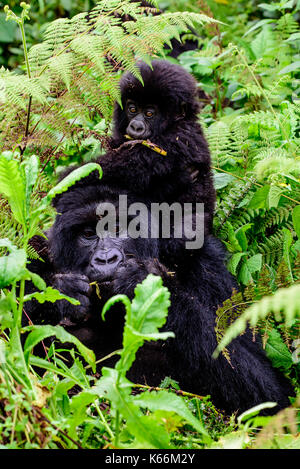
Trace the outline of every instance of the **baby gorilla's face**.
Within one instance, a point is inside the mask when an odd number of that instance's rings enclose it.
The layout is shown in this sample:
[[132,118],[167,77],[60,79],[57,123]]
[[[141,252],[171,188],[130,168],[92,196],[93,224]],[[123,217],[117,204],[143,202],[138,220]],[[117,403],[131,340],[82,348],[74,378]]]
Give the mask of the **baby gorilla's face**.
[[133,139],[147,139],[155,136],[156,131],[161,126],[159,125],[161,118],[158,106],[151,104],[144,104],[137,101],[131,100],[127,100],[125,110],[127,118],[128,124],[126,129],[126,133]]

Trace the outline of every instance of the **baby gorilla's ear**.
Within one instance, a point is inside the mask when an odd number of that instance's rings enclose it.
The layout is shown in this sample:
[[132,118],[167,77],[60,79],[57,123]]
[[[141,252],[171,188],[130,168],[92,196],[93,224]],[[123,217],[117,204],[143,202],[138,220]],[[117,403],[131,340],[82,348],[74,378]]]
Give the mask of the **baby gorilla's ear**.
[[182,102],[179,107],[178,112],[174,117],[175,122],[176,121],[179,121],[185,118],[186,114],[186,103],[184,102]]

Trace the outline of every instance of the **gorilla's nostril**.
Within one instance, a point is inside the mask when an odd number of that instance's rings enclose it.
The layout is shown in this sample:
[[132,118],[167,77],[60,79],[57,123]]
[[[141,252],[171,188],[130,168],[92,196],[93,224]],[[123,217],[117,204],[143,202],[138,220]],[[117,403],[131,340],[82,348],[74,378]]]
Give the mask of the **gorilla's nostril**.
[[114,264],[118,262],[119,258],[117,255],[114,255],[114,256],[108,259],[107,262],[110,264]]

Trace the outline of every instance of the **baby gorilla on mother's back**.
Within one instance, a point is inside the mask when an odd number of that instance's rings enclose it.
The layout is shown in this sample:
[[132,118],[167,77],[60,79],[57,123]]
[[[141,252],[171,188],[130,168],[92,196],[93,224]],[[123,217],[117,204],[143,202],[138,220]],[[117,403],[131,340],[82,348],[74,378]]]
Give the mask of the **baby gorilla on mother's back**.
[[[145,237],[136,239],[114,236],[100,238],[95,231],[98,223],[97,208],[100,203],[111,203],[118,209],[119,192],[105,185],[91,174],[56,199],[57,218],[48,235],[48,241],[37,237],[32,242],[45,261],[33,260],[29,268],[43,277],[47,283],[57,288],[62,292],[79,300],[81,305],[72,305],[64,300],[48,305],[33,301],[25,304],[26,314],[35,324],[42,323],[62,324],[95,351],[98,359],[103,357],[121,347],[123,324],[123,304],[114,304],[114,311],[109,314],[105,322],[101,320],[101,310],[106,300],[115,294],[122,293],[132,298],[134,289],[149,273],[160,275],[171,294],[171,305],[164,330],[175,332],[175,337],[164,342],[147,343],[137,354],[137,358],[128,374],[128,378],[136,382],[157,386],[166,375],[178,381],[183,389],[200,394],[211,394],[215,404],[229,412],[241,411],[266,401],[278,402],[277,410],[289,404],[288,396],[291,390],[289,384],[277,370],[273,369],[258,342],[253,342],[251,335],[245,334],[233,341],[229,348],[231,364],[222,355],[214,361],[212,354],[217,345],[215,330],[216,309],[231,293],[236,284],[224,265],[224,251],[220,242],[211,236],[207,236],[204,245],[197,253],[198,269],[183,275],[180,265],[171,274],[168,262],[164,265],[157,260],[159,252],[158,240]],[[94,281],[98,282],[101,298],[98,297],[90,285]],[[128,194],[129,204],[135,200]]]
[[[143,83],[130,73],[125,73],[120,82],[122,107],[116,102],[114,114],[114,129],[110,144],[111,150],[97,159],[103,170],[103,182],[129,191],[136,196],[137,201],[140,196],[147,197],[150,202],[185,203],[204,203],[205,234],[211,233],[215,199],[209,149],[198,120],[199,106],[197,84],[193,77],[181,67],[164,60],[155,60],[150,66],[142,62],[137,64]],[[160,244],[161,249],[166,247],[169,261],[170,251],[170,242]],[[176,244],[171,249],[176,263]],[[146,144],[153,144],[150,149]],[[159,151],[153,150],[154,145]]]

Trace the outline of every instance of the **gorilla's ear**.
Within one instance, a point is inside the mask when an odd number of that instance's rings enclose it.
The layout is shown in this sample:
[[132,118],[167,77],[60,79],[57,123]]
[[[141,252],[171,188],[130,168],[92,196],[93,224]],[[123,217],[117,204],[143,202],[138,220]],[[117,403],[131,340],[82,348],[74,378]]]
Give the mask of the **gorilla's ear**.
[[179,113],[174,116],[174,120],[177,121],[184,119],[186,115],[186,103],[184,102],[183,101],[180,105],[179,109]]

